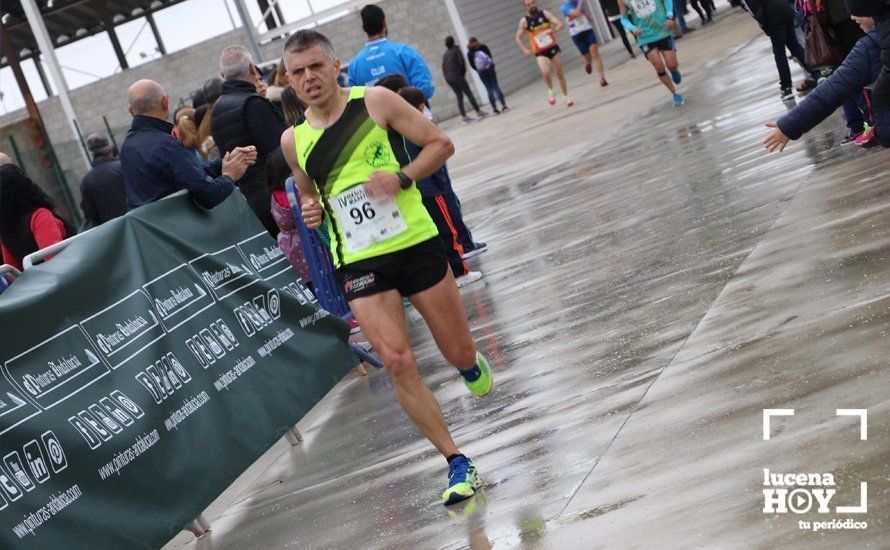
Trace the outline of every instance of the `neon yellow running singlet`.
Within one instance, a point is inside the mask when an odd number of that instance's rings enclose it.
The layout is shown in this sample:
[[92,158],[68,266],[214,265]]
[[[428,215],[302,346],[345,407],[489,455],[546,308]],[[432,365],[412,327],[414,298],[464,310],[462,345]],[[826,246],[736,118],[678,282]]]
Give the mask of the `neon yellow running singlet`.
[[438,230],[423,204],[420,192],[414,184],[408,190],[401,190],[392,198],[367,198],[363,187],[374,171],[397,172],[410,162],[403,136],[394,131],[387,131],[377,125],[369,115],[365,103],[365,87],[355,86],[350,89],[347,106],[339,119],[326,130],[315,130],[305,119],[294,126],[294,135],[299,166],[313,180],[329,222],[330,249],[337,267],[402,250],[437,236]]

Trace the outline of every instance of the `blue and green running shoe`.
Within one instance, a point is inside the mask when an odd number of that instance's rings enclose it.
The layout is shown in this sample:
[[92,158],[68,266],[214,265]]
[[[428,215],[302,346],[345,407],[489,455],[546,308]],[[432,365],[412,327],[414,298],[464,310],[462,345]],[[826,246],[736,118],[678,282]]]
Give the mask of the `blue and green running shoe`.
[[673,105],[678,108],[684,105],[684,100],[681,94],[679,93],[674,93],[673,101]]
[[478,474],[475,464],[472,460],[462,456],[458,456],[451,461],[448,474],[449,480],[449,484],[443,495],[444,506],[456,503],[472,497],[482,485],[482,481]]
[[682,76],[679,70],[670,70],[671,74],[674,84],[679,85],[682,81]]
[[491,390],[493,383],[493,379],[489,365],[486,359],[477,350],[476,355],[476,367],[478,367],[480,374],[476,380],[470,381],[464,378],[464,382],[470,391],[477,397],[482,397],[488,394]]

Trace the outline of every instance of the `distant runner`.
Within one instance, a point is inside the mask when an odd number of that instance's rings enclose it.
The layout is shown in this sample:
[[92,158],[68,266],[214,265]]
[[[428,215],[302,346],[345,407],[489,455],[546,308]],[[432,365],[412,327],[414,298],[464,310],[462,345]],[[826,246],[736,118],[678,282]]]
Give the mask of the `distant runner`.
[[[527,13],[519,22],[519,26],[515,37],[517,43],[526,56],[535,55],[540,70],[548,88],[548,102],[551,106],[556,104],[555,92],[552,81],[552,71],[556,72],[566,106],[570,107],[575,104],[568,96],[567,86],[564,74],[560,48],[556,40],[555,34],[563,28],[561,22],[548,11],[539,9],[536,4],[536,0],[523,0]],[[523,39],[525,35],[531,44],[531,49],[525,45]]]
[[[428,214],[414,182],[432,175],[454,151],[451,140],[419,111],[395,93],[381,86],[341,88],[337,81],[341,66],[327,37],[313,30],[301,30],[290,36],[285,45],[284,57],[291,86],[306,105],[305,118],[283,133],[280,145],[291,167],[301,195],[302,215],[307,227],[315,230],[327,217],[332,255],[337,268],[336,277],[367,339],[378,351],[395,388],[397,399],[410,418],[449,463],[449,484],[442,497],[446,505],[470,498],[482,484],[474,462],[459,451],[450,434],[438,402],[421,377],[409,341],[402,296],[406,296],[425,319],[442,354],[458,370],[471,393],[482,398],[492,389],[492,376],[486,359],[476,350],[458,291],[436,225]],[[406,139],[422,148],[420,154],[411,162],[404,145]]]
[[[620,0],[621,21],[625,28],[634,34],[642,51],[657,72],[659,78],[672,94],[674,107],[681,107],[684,103],[683,96],[675,89],[675,84],[679,85],[682,79],[681,74],[678,69],[678,60],[673,35],[673,29],[675,25],[672,0]],[[671,73],[670,77],[666,74],[665,65]]]
[[600,86],[607,86],[604,67],[597,45],[597,38],[592,25],[593,20],[587,12],[583,0],[566,0],[562,6],[562,13],[567,19],[569,30],[573,41],[585,60],[585,70],[588,75],[592,73],[592,62],[600,78]]

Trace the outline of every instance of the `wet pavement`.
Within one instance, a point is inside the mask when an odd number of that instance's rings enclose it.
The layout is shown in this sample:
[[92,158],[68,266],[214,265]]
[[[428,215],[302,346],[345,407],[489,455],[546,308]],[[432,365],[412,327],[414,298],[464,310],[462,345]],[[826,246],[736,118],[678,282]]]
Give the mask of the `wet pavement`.
[[[673,548],[888,548],[890,524],[890,152],[839,147],[843,121],[835,116],[780,155],[763,152],[764,123],[784,113],[768,42],[745,16],[735,13],[679,42],[681,64],[687,58],[686,107],[675,111],[649,68],[638,61],[617,68],[606,91],[595,90],[576,66],[570,80],[588,87],[576,94],[579,109],[547,108],[539,85],[515,95],[512,113],[453,131],[460,152],[451,164],[468,223],[491,250],[470,262],[485,273],[483,281],[462,290],[473,333],[495,372],[495,390],[483,400],[473,398],[439,355],[417,312],[408,311],[417,357],[462,450],[476,459],[486,484],[480,496],[448,510],[436,501],[445,484],[446,464],[403,415],[384,372],[345,379],[316,412],[300,447],[275,446],[264,458],[263,466],[211,520],[214,530],[189,548]],[[776,473],[832,473],[837,484],[830,514],[763,514],[763,468]],[[798,522],[836,519],[867,521],[867,529],[810,532]],[[763,408],[795,409],[795,416],[773,419],[770,441],[763,441]],[[836,514],[833,507],[859,504],[859,482],[868,482],[868,513]],[[860,442],[858,418],[834,415],[838,409],[868,409],[868,440]]]

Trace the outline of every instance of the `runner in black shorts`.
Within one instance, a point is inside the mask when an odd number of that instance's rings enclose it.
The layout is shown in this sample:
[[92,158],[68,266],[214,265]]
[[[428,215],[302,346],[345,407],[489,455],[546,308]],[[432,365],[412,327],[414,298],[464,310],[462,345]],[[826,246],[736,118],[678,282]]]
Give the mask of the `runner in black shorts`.
[[[552,72],[555,71],[560,84],[566,106],[570,107],[575,105],[568,95],[566,81],[563,70],[561,51],[556,41],[555,32],[559,32],[562,28],[561,22],[550,13],[537,7],[536,0],[523,0],[527,14],[520,19],[516,37],[516,42],[526,56],[531,56],[533,52],[548,89],[548,102],[551,106],[556,104],[555,92],[552,80]],[[529,41],[531,48],[526,45],[523,36]]]
[[352,263],[342,267],[336,271],[336,279],[343,289],[348,301],[396,289],[402,297],[407,297],[428,290],[444,279],[448,270],[447,257],[441,241],[438,237],[434,238],[400,251]]
[[544,57],[552,60],[556,55],[561,53],[561,48],[557,45],[542,51],[536,52],[535,55],[537,57]]
[[[449,462],[448,486],[443,495],[444,505],[472,497],[482,484],[474,462],[460,452],[450,433],[437,400],[421,376],[409,340],[402,296],[407,296],[426,321],[443,356],[459,373],[470,392],[481,398],[493,388],[489,364],[476,349],[458,290],[438,236],[439,230],[427,212],[415,183],[436,171],[455,150],[449,138],[419,111],[392,91],[380,86],[341,88],[337,80],[341,66],[327,37],[315,31],[302,29],[288,37],[283,54],[290,84],[307,107],[302,120],[282,134],[281,149],[292,169],[300,194],[303,222],[313,230],[327,217],[331,254],[349,304],[363,332],[378,353],[394,385],[396,396],[403,409],[424,435]],[[422,149],[413,160],[406,155],[405,139]]]
[[676,88],[681,82],[682,76],[679,70],[679,63],[673,37],[675,24],[672,0],[619,0],[619,7],[622,25],[635,36],[640,47],[666,89],[672,94],[674,107],[684,106],[684,99]]
[[673,37],[667,37],[655,42],[645,44],[641,44],[640,48],[645,56],[648,56],[649,52],[656,50],[664,52],[675,52],[676,48]]

